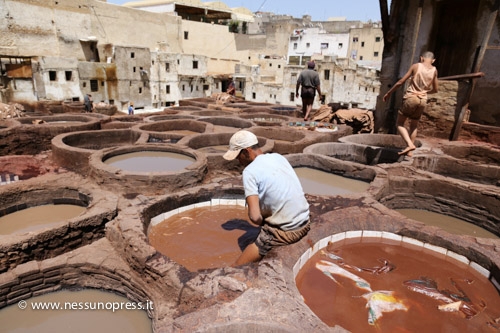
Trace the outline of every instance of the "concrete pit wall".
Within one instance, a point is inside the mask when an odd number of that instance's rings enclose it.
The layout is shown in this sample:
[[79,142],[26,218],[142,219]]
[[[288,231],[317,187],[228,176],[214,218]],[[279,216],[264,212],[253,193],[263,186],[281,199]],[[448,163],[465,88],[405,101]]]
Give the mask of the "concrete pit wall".
[[[129,193],[139,193],[147,195],[159,194],[174,191],[200,183],[203,179],[207,171],[207,159],[205,154],[184,147],[171,144],[163,144],[159,145],[149,144],[138,144],[138,145],[106,149],[95,152],[90,156],[89,163],[91,171],[90,175],[98,184],[106,186],[108,188]],[[119,169],[103,162],[107,159],[114,156],[141,151],[148,151],[169,152],[181,154],[194,158],[195,162],[183,169],[178,171],[166,172],[133,172]]]
[[52,152],[54,161],[59,165],[69,170],[85,175],[89,173],[89,156],[97,150],[111,147],[129,145],[136,143],[142,135],[129,129],[117,129],[115,130],[86,131],[66,133],[59,135],[52,139]]
[[4,215],[28,208],[48,204],[69,204],[87,207],[86,211],[79,216],[71,219],[56,227],[49,227],[38,229],[32,232],[7,235],[0,235],[0,273],[11,270],[17,266],[33,260],[42,260],[53,257],[91,243],[97,239],[104,237],[104,225],[117,215],[117,197],[113,194],[99,189],[76,175],[67,174],[63,175],[47,175],[17,183],[0,187],[0,214]]

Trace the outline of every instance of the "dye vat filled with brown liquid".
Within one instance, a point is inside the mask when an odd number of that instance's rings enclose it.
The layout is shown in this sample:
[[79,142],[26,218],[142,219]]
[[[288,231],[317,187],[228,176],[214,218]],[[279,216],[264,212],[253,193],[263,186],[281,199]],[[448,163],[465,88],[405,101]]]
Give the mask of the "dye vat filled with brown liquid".
[[154,309],[154,304],[150,301],[139,303],[131,301],[121,296],[108,292],[87,289],[78,291],[59,291],[23,300],[0,310],[0,331],[13,333],[30,332],[44,333],[63,332],[81,333],[96,332],[118,332],[123,333],[152,332],[152,325],[146,311]]
[[259,229],[248,222],[248,217],[246,208],[242,206],[230,205],[221,205],[196,208],[177,214],[150,228],[148,235],[150,244],[161,253],[175,261],[191,271],[203,269],[226,267],[234,263],[246,246],[256,239]]
[[66,204],[59,204],[57,205],[51,204],[49,205],[45,205],[32,207],[25,209],[0,217],[0,235],[16,234],[30,232],[49,227],[55,227],[70,219],[78,216],[86,210],[86,207]]
[[499,237],[492,233],[480,227],[468,222],[452,217],[446,215],[424,210],[414,209],[395,209],[400,213],[405,216],[414,220],[422,222],[428,225],[435,226],[453,234],[464,235],[468,235],[478,237],[498,239]]
[[297,274],[296,283],[306,303],[321,320],[330,326],[339,325],[352,332],[477,332],[496,331],[491,327],[498,326],[494,320],[500,317],[500,297],[498,291],[486,278],[471,267],[452,258],[415,245],[394,243],[367,238],[358,238],[332,243],[312,256]]
[[294,169],[301,183],[305,193],[317,195],[340,195],[365,192],[369,188],[370,184],[365,182],[340,176],[330,173],[306,167],[298,167]]
[[160,151],[142,151],[138,152],[135,152],[117,155],[105,160],[104,163],[108,164],[123,170],[134,172],[169,172],[182,170],[189,165],[195,162],[195,159],[185,155],[176,153]]

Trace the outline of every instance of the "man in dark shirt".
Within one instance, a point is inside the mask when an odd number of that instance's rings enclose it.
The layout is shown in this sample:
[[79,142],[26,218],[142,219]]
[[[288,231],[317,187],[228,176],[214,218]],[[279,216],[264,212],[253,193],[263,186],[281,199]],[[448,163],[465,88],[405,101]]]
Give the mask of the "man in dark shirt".
[[313,104],[316,91],[317,89],[318,93],[320,99],[321,97],[320,81],[318,73],[315,70],[314,72],[315,64],[312,60],[307,63],[307,69],[301,72],[298,78],[296,86],[296,97],[299,98],[299,87],[302,87],[301,91],[302,105],[302,111],[304,115],[304,121],[308,120]]

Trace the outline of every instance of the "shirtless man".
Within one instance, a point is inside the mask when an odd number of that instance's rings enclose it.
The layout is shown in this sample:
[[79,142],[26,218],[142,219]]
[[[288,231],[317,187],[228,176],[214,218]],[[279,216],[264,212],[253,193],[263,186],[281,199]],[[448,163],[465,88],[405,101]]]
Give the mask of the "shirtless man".
[[[405,75],[384,95],[383,100],[385,102],[393,92],[401,86],[410,78],[410,82],[403,97],[402,108],[398,111],[397,126],[398,132],[406,143],[407,147],[397,154],[412,156],[412,151],[416,149],[414,142],[417,136],[417,128],[419,120],[425,109],[427,102],[427,94],[437,93],[438,89],[437,70],[432,64],[435,62],[434,53],[426,51],[420,56],[420,62],[413,64]],[[405,123],[408,118],[410,119],[410,127],[409,132],[405,127]]]

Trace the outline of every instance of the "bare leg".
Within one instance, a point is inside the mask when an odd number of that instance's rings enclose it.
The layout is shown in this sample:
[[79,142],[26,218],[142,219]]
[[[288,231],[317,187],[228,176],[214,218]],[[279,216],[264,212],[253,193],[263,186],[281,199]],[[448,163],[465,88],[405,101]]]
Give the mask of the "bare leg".
[[[409,132],[410,138],[415,148],[415,142],[417,135],[417,129],[419,121],[418,120],[410,119],[410,127]],[[410,150],[407,155],[411,157],[412,156],[412,152]]]
[[306,122],[309,118],[310,113],[312,109],[312,104],[308,104],[307,107],[307,109],[304,119]]
[[[398,114],[397,123],[397,128],[398,132],[406,143],[407,144],[407,148],[397,154],[402,155],[403,155],[408,153],[416,148],[410,136],[410,135],[404,125],[407,118],[407,117],[400,114]],[[416,138],[416,125],[412,132],[413,135],[413,132]],[[413,120],[411,125],[412,126],[413,124]],[[418,120],[417,123],[418,125]]]
[[251,244],[247,246],[240,256],[235,262],[232,266],[233,267],[239,266],[245,264],[253,262],[256,262],[262,259],[262,257],[259,253],[259,250],[255,243],[251,243]]

